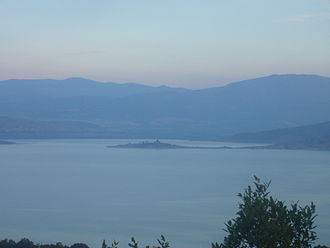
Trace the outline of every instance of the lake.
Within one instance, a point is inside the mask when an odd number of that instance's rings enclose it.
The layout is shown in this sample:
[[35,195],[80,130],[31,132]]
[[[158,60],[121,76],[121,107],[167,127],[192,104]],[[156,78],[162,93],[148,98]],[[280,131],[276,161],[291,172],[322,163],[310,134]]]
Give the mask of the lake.
[[[172,247],[185,248],[210,247],[211,242],[221,241],[226,233],[222,230],[225,222],[234,216],[237,209],[239,199],[237,193],[242,192],[247,185],[252,184],[254,174],[265,181],[272,180],[270,190],[274,196],[289,203],[299,200],[301,204],[315,203],[318,216],[316,220],[318,238],[318,243],[330,245],[330,152],[319,151],[267,150],[200,150],[196,149],[158,150],[132,149],[110,149],[105,146],[137,141],[135,140],[20,140],[21,144],[0,146],[0,238],[18,239],[26,237],[36,242],[47,243],[60,241],[68,245],[78,242],[84,242],[94,248],[100,247],[103,239],[109,242],[114,239],[120,240],[120,247],[127,247],[130,237],[134,236],[143,245],[156,244],[156,240],[163,233]],[[162,141],[182,145],[208,146],[241,145],[216,142],[203,142],[178,140]]]

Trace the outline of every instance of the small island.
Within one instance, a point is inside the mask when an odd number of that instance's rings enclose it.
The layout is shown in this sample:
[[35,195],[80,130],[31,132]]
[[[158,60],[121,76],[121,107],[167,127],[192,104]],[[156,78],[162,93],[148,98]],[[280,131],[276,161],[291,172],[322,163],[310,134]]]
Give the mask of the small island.
[[262,149],[271,149],[280,150],[284,149],[289,150],[298,150],[302,149],[315,150],[329,150],[330,146],[324,147],[313,145],[315,146],[303,144],[286,144],[282,143],[278,144],[258,145],[242,146],[234,146],[236,147],[230,146],[189,146],[166,143],[157,140],[152,142],[150,141],[145,141],[138,143],[130,143],[117,145],[107,146],[107,148],[133,149],[211,149],[215,150],[234,149],[247,149],[251,150]]
[[106,147],[111,148],[122,148],[127,149],[131,148],[148,149],[232,149],[232,147],[224,146],[220,147],[200,146],[185,146],[172,144],[160,142],[161,141],[157,140],[153,142],[148,141],[144,141],[139,143],[131,143],[118,145],[108,146]]

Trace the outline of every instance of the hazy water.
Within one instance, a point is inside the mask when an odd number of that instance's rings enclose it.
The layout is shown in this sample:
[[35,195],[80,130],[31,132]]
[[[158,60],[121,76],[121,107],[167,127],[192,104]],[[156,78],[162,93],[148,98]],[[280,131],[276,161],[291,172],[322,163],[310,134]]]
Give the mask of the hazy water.
[[[130,237],[135,236],[143,245],[155,243],[160,234],[164,234],[174,247],[186,248],[209,247],[211,242],[221,241],[225,234],[222,230],[225,221],[233,217],[237,209],[237,193],[242,191],[247,185],[252,183],[252,175],[256,174],[264,180],[272,179],[271,193],[288,202],[299,200],[303,205],[312,201],[316,203],[318,217],[316,221],[319,237],[318,243],[330,244],[330,180],[330,152],[270,150],[174,150],[108,149],[106,145],[128,142],[124,140],[40,140],[36,141],[24,141],[25,144],[0,146],[0,238],[18,239],[26,236],[36,242],[54,242],[61,241],[67,244],[78,242],[85,242],[93,247],[100,247],[103,239],[109,240],[116,239],[121,241],[121,247],[126,247]],[[208,142],[172,141],[177,144],[204,145],[224,145],[220,143]]]

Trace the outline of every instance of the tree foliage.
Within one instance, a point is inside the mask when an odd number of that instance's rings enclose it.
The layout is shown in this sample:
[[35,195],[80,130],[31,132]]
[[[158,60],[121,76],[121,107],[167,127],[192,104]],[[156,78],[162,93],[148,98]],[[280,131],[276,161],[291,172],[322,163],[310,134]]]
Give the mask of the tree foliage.
[[237,194],[241,199],[239,206],[239,210],[237,213],[237,217],[227,222],[225,230],[228,234],[224,239],[222,244],[214,243],[211,248],[275,248],[279,247],[284,248],[307,248],[312,247],[312,244],[316,237],[314,221],[315,217],[315,205],[312,203],[309,205],[302,207],[295,203],[288,207],[283,201],[273,198],[268,190],[271,182],[262,183],[259,178],[255,176],[254,187],[248,186],[243,193]]
[[[55,244],[36,244],[26,238],[24,238],[17,242],[16,242],[12,240],[4,239],[5,240],[0,240],[0,248],[89,248],[89,246],[83,243],[76,243],[70,246],[63,245],[63,244],[59,242]],[[162,234],[158,240],[157,238],[158,244],[159,245],[153,246],[151,247],[153,248],[168,248],[170,247],[169,243]],[[119,241],[114,240],[110,245],[107,244],[105,240],[103,240],[101,248],[119,248]],[[136,238],[132,237],[130,243],[127,245],[132,248],[139,248],[139,242],[134,239]],[[150,246],[145,246],[145,248],[150,248]]]
[[119,242],[119,241],[114,240],[111,244],[110,246],[106,244],[105,240],[103,240],[102,244],[102,248],[118,248]]
[[[169,241],[168,243],[163,235],[162,234],[160,239],[157,239],[159,246],[153,246],[153,248],[168,248],[170,247],[169,245]],[[131,241],[128,245],[129,247],[134,248],[139,248],[139,244],[138,243],[133,236],[131,239]],[[146,248],[150,248],[150,246],[146,246]]]

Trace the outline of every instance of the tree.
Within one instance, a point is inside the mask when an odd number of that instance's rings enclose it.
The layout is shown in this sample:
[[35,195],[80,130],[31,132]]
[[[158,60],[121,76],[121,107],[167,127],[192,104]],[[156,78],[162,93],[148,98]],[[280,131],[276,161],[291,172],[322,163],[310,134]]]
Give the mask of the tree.
[[72,245],[71,244],[70,248],[89,248],[89,246],[83,243],[76,243]]
[[[153,248],[168,248],[170,247],[169,242],[168,243],[163,235],[162,234],[160,239],[157,239],[158,243],[161,246],[153,246]],[[138,242],[136,241],[134,237],[133,238],[132,236],[131,241],[128,245],[129,247],[134,248],[139,248]],[[146,248],[150,248],[149,244],[147,247],[146,245]]]
[[212,244],[212,248],[275,248],[279,247],[284,248],[307,248],[312,247],[312,244],[316,237],[314,222],[315,216],[315,205],[312,203],[303,207],[299,206],[296,202],[289,207],[282,201],[273,198],[268,190],[270,183],[262,183],[258,177],[254,176],[254,190],[250,185],[245,189],[243,194],[238,194],[242,201],[239,205],[239,210],[237,213],[237,217],[227,222],[225,230],[228,234],[224,239],[223,243],[219,244],[218,243]]
[[102,243],[102,248],[118,248],[119,242],[119,241],[114,240],[109,247],[108,245],[107,245],[104,239]]

